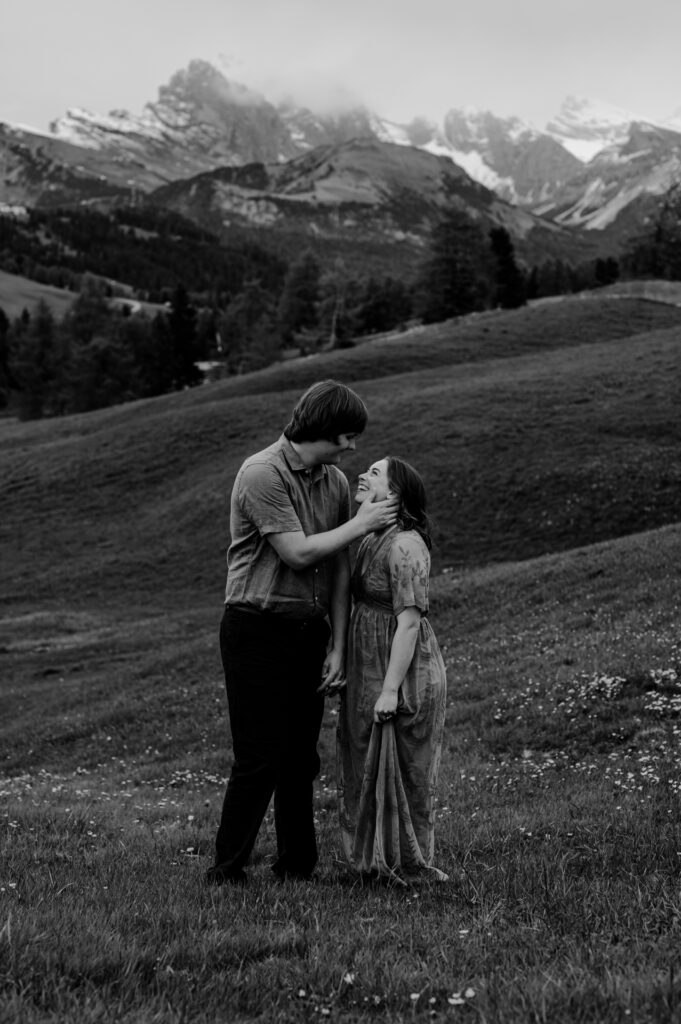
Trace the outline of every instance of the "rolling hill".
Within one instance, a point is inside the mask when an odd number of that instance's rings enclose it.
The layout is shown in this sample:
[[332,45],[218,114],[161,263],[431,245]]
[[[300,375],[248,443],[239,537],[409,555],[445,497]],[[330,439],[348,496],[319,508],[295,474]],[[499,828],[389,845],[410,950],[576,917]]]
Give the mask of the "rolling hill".
[[0,427],[0,466],[3,482],[2,555],[4,604],[48,602],[127,604],[160,600],[178,606],[221,596],[227,528],[227,497],[241,458],[277,437],[299,392],[314,380],[328,375],[351,382],[367,401],[372,419],[359,451],[344,466],[350,479],[371,459],[392,451],[414,461],[427,481],[435,527],[434,568],[457,570],[562,551],[676,522],[681,518],[678,387],[681,364],[681,310],[637,299],[571,299],[526,310],[484,314],[370,342],[356,348],[274,366],[265,371],[172,395],[58,420],[24,424],[4,420]]
[[40,300],[45,301],[55,315],[59,317],[63,315],[74,301],[75,295],[67,290],[36,282],[23,277],[0,270],[0,307],[10,319],[20,316],[25,309],[31,312]]
[[[681,309],[635,298],[570,299],[512,313],[487,314],[390,337],[174,395],[57,420],[27,423],[1,420],[0,754],[2,906],[7,967],[0,997],[2,1019],[93,1021],[116,1014],[134,1021],[305,1020],[323,1016],[354,1024],[478,1013],[483,1019],[516,1024],[667,1020],[681,993],[672,969],[678,957],[679,796],[681,789],[679,564],[681,555],[678,383],[681,364]],[[333,764],[338,707],[328,700],[319,741],[322,769],[313,792],[321,856],[315,883],[274,882],[268,866],[277,842],[271,813],[263,823],[245,889],[210,891],[201,882],[211,857],[230,754],[228,721],[217,639],[222,597],[228,492],[242,455],[276,436],[304,384],[331,373],[352,380],[371,408],[370,425],[346,471],[351,478],[370,459],[392,450],[413,460],[426,477],[435,521],[436,555],[430,612],[449,673],[447,722],[436,804],[436,856],[450,884],[408,888],[362,884],[346,873],[339,850]]]

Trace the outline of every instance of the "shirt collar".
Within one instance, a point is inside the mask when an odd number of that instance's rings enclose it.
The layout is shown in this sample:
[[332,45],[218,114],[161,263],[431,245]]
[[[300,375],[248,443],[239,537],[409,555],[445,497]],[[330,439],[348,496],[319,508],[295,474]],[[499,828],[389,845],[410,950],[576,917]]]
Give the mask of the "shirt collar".
[[306,466],[293,446],[288,438],[283,433],[279,440],[280,448],[289,467],[294,472],[308,472],[314,481],[325,475],[327,471],[327,466],[320,464],[310,467]]

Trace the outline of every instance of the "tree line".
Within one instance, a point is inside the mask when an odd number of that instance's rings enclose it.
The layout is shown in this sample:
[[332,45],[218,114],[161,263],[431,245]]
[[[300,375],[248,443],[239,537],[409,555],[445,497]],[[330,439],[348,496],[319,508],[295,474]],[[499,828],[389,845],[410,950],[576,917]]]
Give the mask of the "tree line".
[[21,419],[87,411],[134,399],[154,396],[198,383],[201,375],[196,365],[198,339],[196,310],[189,303],[185,289],[179,285],[168,309],[151,317],[144,314],[130,314],[126,307],[113,306],[106,295],[103,283],[96,278],[85,276],[80,292],[64,316],[58,319],[42,299],[30,315],[26,310],[12,324],[0,308],[0,395],[6,404],[11,401]]
[[43,283],[78,292],[83,274],[93,274],[110,282],[124,283],[128,288],[109,285],[109,295],[133,290],[137,299],[155,304],[170,302],[174,288],[182,284],[198,304],[224,307],[243,288],[245,281],[258,278],[268,290],[279,290],[286,272],[287,261],[275,252],[260,245],[244,233],[235,231],[228,242],[220,243],[215,235],[198,227],[178,214],[151,206],[118,208],[107,214],[91,210],[29,210],[24,217],[0,216],[0,269]]
[[[681,195],[672,189],[650,234],[637,240],[621,264],[610,256],[574,264],[556,258],[528,268],[517,261],[510,233],[502,226],[487,229],[459,208],[452,208],[434,227],[412,282],[388,275],[355,278],[340,259],[325,264],[309,249],[289,262],[248,239],[237,237],[227,246],[168,211],[130,209],[107,215],[90,213],[34,214],[43,229],[42,244],[34,233],[0,219],[0,267],[27,275],[29,260],[40,258],[42,268],[75,275],[70,285],[80,288],[68,313],[58,320],[44,303],[11,323],[0,309],[0,403],[11,403],[24,418],[77,412],[191,386],[204,379],[198,364],[205,361],[214,376],[244,373],[270,364],[290,350],[304,354],[353,344],[354,338],[399,328],[413,321],[431,323],[491,308],[517,308],[532,299],[590,289],[616,281],[621,273],[681,277]],[[85,273],[85,264],[110,271],[113,280],[135,283],[135,297],[163,303],[155,313],[133,312],[109,301],[116,289],[108,276]]]

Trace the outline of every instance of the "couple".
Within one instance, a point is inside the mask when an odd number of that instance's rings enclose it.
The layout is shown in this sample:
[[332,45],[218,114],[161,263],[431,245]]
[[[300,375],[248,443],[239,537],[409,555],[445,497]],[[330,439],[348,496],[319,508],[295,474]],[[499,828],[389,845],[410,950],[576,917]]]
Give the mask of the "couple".
[[[444,724],[445,670],[438,645],[426,616],[430,547],[422,478],[401,459],[382,458],[360,477],[355,499],[360,505],[353,518],[348,481],[337,467],[344,451],[352,451],[369,418],[363,402],[350,388],[334,381],[322,381],[309,388],[297,402],[283,435],[274,444],[244,461],[232,490],[225,608],[220,633],[234,754],[216,841],[216,862],[206,875],[209,884],[244,883],[246,864],[273,794],[278,857],[272,869],[279,878],[310,878],[318,860],[313,811],[313,781],[320,769],[317,745],[326,695],[341,693],[338,736],[338,786],[342,840],[349,865],[358,873],[404,881],[417,876],[447,877],[433,867],[434,793]],[[362,538],[351,580],[348,545]],[[350,585],[355,603],[350,619]]]

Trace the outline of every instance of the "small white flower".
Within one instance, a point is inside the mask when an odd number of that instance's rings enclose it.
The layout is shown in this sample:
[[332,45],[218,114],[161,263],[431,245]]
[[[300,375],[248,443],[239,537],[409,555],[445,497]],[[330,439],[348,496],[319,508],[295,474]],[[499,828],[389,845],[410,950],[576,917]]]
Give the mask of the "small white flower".
[[343,982],[348,985],[352,985],[355,980],[355,972],[347,972],[343,977]]
[[465,990],[464,995],[466,999],[470,999],[475,997],[475,990],[471,987],[469,987]]

